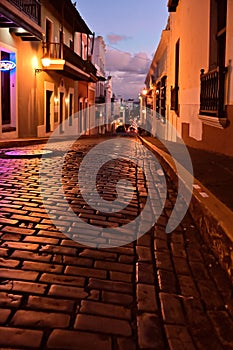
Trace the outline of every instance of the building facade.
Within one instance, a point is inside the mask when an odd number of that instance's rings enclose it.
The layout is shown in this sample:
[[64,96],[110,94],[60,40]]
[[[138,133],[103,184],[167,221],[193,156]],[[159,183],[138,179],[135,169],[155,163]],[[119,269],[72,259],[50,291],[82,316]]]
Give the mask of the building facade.
[[94,47],[93,52],[92,61],[95,66],[97,70],[98,81],[96,84],[95,96],[95,100],[99,123],[103,126],[99,128],[101,133],[109,130],[109,123],[111,120],[111,109],[112,87],[112,76],[106,76],[105,67],[105,62],[106,46],[104,40],[102,36],[97,36],[94,41]]
[[[156,51],[145,81],[147,89],[146,100],[150,102],[146,104],[162,116],[161,123],[167,122],[174,126],[187,145],[233,156],[233,78],[231,73],[232,69],[233,48],[232,44],[233,34],[233,25],[231,19],[233,12],[233,0],[208,0],[204,2],[200,0],[193,1],[169,0],[168,5],[169,15],[167,27],[162,33],[160,42]],[[167,128],[166,138],[173,140],[175,136]]]
[[97,73],[100,79],[99,80],[96,84],[96,98],[95,96],[96,103],[105,103],[105,60],[106,46],[104,40],[102,36],[97,36],[94,40],[94,45],[92,61],[96,68],[97,69]]
[[[49,136],[54,129],[68,117],[70,125],[72,125],[75,114],[95,103],[95,84],[98,79],[96,75],[96,69],[91,61],[93,34],[70,0],[41,0],[20,1],[14,0],[2,0],[0,6],[0,40],[1,62],[1,83],[0,138],[31,137]],[[85,113],[81,113],[80,124],[80,131],[87,128],[88,117]],[[8,61],[8,69],[5,68],[7,63]]]

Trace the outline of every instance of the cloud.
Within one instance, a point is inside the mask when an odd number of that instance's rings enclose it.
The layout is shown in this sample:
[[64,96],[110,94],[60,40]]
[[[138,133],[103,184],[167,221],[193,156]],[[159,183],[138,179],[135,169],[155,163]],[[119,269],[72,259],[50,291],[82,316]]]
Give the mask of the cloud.
[[137,53],[133,55],[127,52],[120,51],[109,49],[111,50],[107,50],[105,60],[105,69],[106,73],[112,76],[113,87],[113,91],[115,94],[125,98],[138,98],[138,94],[143,88],[145,84],[144,83],[147,74],[151,63],[151,59],[143,52]]
[[109,43],[110,44],[116,44],[122,41],[129,39],[129,37],[124,35],[110,34],[107,35],[107,40]]

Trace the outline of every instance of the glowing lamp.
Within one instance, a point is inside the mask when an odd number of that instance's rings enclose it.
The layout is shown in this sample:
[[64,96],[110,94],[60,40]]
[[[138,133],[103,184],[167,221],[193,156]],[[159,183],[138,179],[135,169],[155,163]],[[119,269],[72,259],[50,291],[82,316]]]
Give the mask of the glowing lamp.
[[49,55],[47,54],[45,54],[42,58],[41,60],[43,67],[49,67],[51,62],[50,59]]
[[147,89],[145,87],[142,91],[142,93],[144,96],[147,95]]

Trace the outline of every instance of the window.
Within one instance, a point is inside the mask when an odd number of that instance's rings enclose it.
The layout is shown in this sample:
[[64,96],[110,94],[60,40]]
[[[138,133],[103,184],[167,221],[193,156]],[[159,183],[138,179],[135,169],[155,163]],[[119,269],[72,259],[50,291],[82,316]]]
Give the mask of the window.
[[210,47],[209,66],[209,70],[213,70],[218,66],[225,66],[225,55],[226,33],[226,18],[227,4],[227,0],[211,0],[210,15]]
[[178,115],[179,101],[178,102],[179,95],[178,93],[179,89],[179,72],[180,48],[180,41],[179,39],[176,43],[175,50],[175,86],[171,88],[171,110],[174,110]]
[[70,40],[70,47],[73,51],[74,49],[74,44],[73,40]]
[[161,80],[161,84],[160,99],[161,99],[160,106],[160,114],[164,117],[166,117],[166,76],[164,76]]
[[163,76],[160,81],[156,84],[156,112],[160,115],[165,118],[166,116],[166,83],[167,77],[165,76]]
[[210,7],[210,35],[209,71],[205,73],[203,69],[201,71],[201,78],[200,76],[201,83],[200,106],[200,114],[210,116],[214,116],[220,118],[225,116],[225,108],[224,101],[226,85],[225,84],[226,69],[225,64],[226,42],[226,22],[227,4],[227,0],[211,0]]
[[156,112],[159,113],[160,113],[160,83],[159,81],[156,85]]

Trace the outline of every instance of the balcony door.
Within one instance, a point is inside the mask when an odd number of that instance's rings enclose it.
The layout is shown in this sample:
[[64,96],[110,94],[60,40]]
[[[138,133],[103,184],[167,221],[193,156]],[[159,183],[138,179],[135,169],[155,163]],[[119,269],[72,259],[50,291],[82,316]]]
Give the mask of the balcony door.
[[54,130],[54,84],[46,81],[45,83],[44,81],[44,116],[45,132],[48,133]]
[[60,44],[59,49],[59,58],[62,59],[63,59],[63,50],[64,36],[64,32],[61,30],[60,29],[59,36],[59,40]]
[[51,50],[52,34],[52,22],[48,19],[46,19],[46,31],[45,35],[46,45],[47,52],[50,56],[51,54]]

